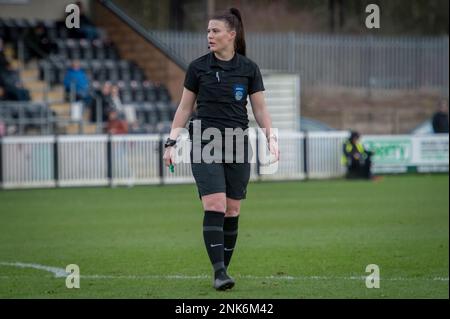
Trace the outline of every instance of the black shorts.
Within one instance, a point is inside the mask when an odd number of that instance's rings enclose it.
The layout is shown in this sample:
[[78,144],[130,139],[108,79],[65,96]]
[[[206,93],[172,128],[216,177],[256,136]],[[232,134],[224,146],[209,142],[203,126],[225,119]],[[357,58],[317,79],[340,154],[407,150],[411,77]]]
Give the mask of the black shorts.
[[191,163],[191,169],[197,185],[199,196],[200,198],[205,195],[222,192],[226,193],[226,197],[237,200],[246,199],[247,187],[250,176],[250,163]]
[[[191,149],[191,168],[197,186],[200,199],[205,195],[222,192],[226,193],[226,197],[237,200],[246,199],[247,187],[250,178],[251,164],[247,159],[244,163],[240,162],[236,163],[236,154],[234,154],[234,162],[227,163],[223,157],[220,162],[205,163],[203,160],[197,164],[193,160],[193,154]],[[244,152],[246,157],[251,150],[250,145],[246,143]]]

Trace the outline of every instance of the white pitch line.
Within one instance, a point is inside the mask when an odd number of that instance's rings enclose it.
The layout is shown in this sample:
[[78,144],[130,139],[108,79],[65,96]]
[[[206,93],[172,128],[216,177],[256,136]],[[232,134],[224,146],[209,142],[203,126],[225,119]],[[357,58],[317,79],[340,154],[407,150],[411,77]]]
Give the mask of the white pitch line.
[[54,267],[37,264],[32,263],[28,263],[14,262],[15,263],[7,262],[0,262],[0,266],[9,266],[21,268],[31,268],[35,269],[42,270],[53,273],[56,278],[60,278],[65,277],[69,274],[62,268]]
[[[157,279],[174,279],[183,280],[208,279],[211,277],[205,274],[201,275],[186,275],[176,274],[174,275],[80,275],[81,278],[90,279],[127,279],[134,280]],[[337,280],[358,280],[362,281],[367,278],[364,276],[335,277],[327,276],[293,276],[283,275],[277,276],[273,275],[269,276],[239,275],[239,274],[234,277],[246,279],[263,280],[324,280],[328,281]],[[32,263],[10,262],[0,262],[0,266],[8,266],[20,268],[29,268],[41,270],[53,273],[55,278],[64,278],[69,274],[62,268],[54,267]],[[381,276],[380,280],[393,281],[415,281],[419,280],[430,281],[449,281],[449,277],[418,278],[399,277],[385,278]],[[1,276],[0,278],[10,278],[7,276]]]

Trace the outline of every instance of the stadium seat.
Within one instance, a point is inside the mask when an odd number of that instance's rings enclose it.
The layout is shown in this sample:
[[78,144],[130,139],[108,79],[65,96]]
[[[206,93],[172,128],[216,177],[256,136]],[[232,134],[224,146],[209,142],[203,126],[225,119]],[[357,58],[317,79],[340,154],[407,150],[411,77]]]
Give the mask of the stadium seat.
[[[93,93],[100,90],[105,82],[110,82],[119,86],[119,93],[123,104],[133,105],[136,111],[137,121],[147,126],[147,130],[158,131],[157,126],[160,121],[167,121],[171,119],[173,114],[170,101],[170,96],[166,87],[162,86],[156,86],[146,78],[144,71],[133,61],[121,59],[114,44],[101,38],[93,40],[81,39],[75,34],[68,32],[63,21],[35,19],[0,18],[0,35],[5,41],[12,40],[13,45],[23,32],[39,24],[43,24],[49,38],[55,46],[49,56],[38,61],[38,78],[42,81],[47,81],[50,86],[62,84],[68,67],[74,59],[79,60],[82,67],[86,72],[91,82],[91,92]],[[0,115],[5,116],[23,116],[18,113],[25,111],[27,117],[38,120],[45,112],[44,106],[31,104],[21,108],[16,106],[10,107],[2,106]]]

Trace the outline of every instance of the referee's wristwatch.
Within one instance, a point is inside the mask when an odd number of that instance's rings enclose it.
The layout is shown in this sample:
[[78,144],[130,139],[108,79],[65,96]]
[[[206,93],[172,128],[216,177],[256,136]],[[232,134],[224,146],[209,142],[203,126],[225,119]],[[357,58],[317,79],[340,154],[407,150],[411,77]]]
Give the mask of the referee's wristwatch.
[[165,143],[164,146],[165,148],[169,147],[173,147],[176,143],[178,141],[168,138]]

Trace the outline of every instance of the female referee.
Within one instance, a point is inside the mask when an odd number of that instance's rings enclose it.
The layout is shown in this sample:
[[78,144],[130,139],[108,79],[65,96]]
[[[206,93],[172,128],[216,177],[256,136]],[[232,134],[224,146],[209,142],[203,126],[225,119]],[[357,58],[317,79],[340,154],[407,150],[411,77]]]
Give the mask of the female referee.
[[[238,9],[232,8],[228,11],[214,16],[208,23],[207,36],[210,53],[191,62],[187,71],[181,100],[174,117],[169,138],[165,144],[164,160],[167,167],[173,163],[173,151],[180,129],[185,127],[193,111],[195,100],[197,104],[195,121],[200,121],[202,133],[206,128],[214,128],[225,134],[225,128],[246,130],[248,126],[247,106],[247,95],[249,96],[255,118],[259,126],[264,128],[270,151],[278,161],[279,155],[277,137],[273,134],[271,119],[266,106],[263,92],[264,88],[261,74],[258,66],[246,56],[246,48],[242,18]],[[218,290],[232,289],[235,280],[226,273],[236,243],[241,200],[246,199],[246,190],[250,175],[250,165],[246,155],[244,163],[234,159],[237,153],[233,140],[233,162],[225,161],[206,162],[202,159],[198,162],[193,163],[191,151],[191,166],[204,210],[203,229],[204,242],[214,271],[213,287]],[[245,153],[248,155],[249,150],[248,139],[244,138]],[[202,140],[200,144],[204,146],[206,141]]]

